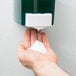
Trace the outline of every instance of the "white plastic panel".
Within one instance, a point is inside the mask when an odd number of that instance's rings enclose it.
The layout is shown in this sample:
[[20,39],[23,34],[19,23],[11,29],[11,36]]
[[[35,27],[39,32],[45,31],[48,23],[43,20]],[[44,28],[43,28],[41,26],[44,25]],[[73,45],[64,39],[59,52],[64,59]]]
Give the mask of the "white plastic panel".
[[26,22],[25,20],[26,24],[24,24],[28,27],[30,27],[38,29],[43,29],[52,25],[52,14],[50,13],[40,14],[36,13],[38,14],[30,14],[32,13],[28,14],[29,13],[25,14],[26,20],[25,18]]

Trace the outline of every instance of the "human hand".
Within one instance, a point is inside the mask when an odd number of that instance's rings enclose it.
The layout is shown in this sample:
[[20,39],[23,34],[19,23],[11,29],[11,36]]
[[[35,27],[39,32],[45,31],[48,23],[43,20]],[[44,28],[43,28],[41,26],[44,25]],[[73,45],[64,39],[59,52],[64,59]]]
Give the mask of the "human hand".
[[[53,72],[56,68],[55,67],[57,63],[57,57],[53,50],[51,49],[49,43],[47,35],[43,32],[38,32],[37,30],[33,29],[30,29],[26,30],[24,37],[24,40],[22,44],[20,45],[18,55],[19,59],[23,66],[27,67],[28,68],[33,70],[37,76],[57,76],[52,73],[50,74],[52,68],[53,68]],[[47,53],[45,54],[38,52],[30,50],[28,49],[32,46],[31,45],[37,40],[41,41],[44,45],[47,51]]]

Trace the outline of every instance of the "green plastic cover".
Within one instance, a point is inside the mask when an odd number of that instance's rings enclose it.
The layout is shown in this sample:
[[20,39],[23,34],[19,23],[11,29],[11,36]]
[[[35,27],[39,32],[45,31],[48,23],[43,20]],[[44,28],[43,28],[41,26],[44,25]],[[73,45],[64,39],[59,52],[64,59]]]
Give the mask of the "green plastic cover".
[[26,22],[24,21],[26,21],[25,18],[26,20],[25,15],[27,13],[52,13],[52,24],[54,24],[54,16],[55,4],[55,0],[14,0],[14,10],[15,8],[14,13],[14,17],[16,22],[22,25],[25,25]]

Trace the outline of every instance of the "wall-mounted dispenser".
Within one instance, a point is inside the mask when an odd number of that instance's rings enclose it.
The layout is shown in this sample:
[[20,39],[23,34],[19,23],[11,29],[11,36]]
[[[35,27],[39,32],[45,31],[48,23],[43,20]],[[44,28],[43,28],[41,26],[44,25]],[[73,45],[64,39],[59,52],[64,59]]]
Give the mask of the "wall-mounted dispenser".
[[55,8],[54,10],[55,6],[55,0],[17,0],[13,1],[15,2],[15,21],[20,24],[27,27],[30,27],[38,29],[43,29],[49,26],[52,26],[54,23],[54,14]]

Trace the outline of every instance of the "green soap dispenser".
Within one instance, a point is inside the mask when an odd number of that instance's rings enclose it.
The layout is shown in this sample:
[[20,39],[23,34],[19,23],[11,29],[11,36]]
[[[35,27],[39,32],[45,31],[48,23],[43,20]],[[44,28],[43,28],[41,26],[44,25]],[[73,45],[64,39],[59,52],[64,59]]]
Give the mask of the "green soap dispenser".
[[[35,28],[44,29],[45,27],[50,26],[54,24],[54,18],[55,4],[55,0],[14,0],[14,4],[15,8],[14,6],[15,11],[14,9],[15,17],[14,15],[15,19],[15,20],[17,23],[27,27],[31,27]],[[44,25],[44,28],[43,27]]]

